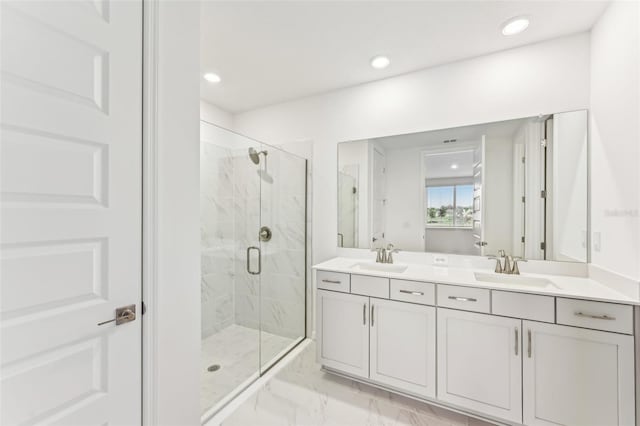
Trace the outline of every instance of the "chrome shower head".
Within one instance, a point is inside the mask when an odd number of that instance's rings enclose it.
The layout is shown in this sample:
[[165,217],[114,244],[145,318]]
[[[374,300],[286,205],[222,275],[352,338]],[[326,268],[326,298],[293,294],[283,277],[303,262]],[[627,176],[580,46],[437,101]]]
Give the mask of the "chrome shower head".
[[264,154],[266,158],[267,152],[267,150],[258,152],[252,147],[248,149],[249,156],[251,160],[254,164],[258,165],[260,161],[260,154]]
[[259,162],[260,161],[258,152],[253,148],[252,147],[248,149],[249,155],[250,158],[253,163],[257,165]]

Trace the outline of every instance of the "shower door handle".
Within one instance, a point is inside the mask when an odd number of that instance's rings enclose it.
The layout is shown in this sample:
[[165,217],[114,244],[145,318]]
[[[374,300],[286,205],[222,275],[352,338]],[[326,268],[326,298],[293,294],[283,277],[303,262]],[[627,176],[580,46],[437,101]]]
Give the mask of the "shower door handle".
[[[246,268],[248,273],[254,275],[259,275],[261,272],[261,250],[259,247],[251,246],[247,248],[246,255]],[[251,250],[256,250],[258,254],[258,271],[256,272],[252,271],[250,265],[250,256]]]

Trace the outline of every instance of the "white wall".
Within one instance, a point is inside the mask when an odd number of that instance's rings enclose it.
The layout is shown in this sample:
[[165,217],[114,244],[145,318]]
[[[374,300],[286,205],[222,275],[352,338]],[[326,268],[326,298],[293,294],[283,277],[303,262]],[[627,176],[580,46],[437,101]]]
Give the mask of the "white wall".
[[640,44],[639,37],[640,5],[636,2],[615,1],[609,6],[592,31],[591,38],[591,78],[590,82],[591,102],[590,118],[591,164],[591,216],[592,232],[601,234],[601,250],[597,251],[592,248],[592,263],[640,281],[640,167]]
[[237,131],[275,144],[301,139],[314,141],[313,159],[314,187],[313,213],[314,263],[336,255],[337,203],[336,150],[339,142],[511,119],[546,113],[589,108],[589,35],[585,33],[436,67],[380,81],[276,105],[236,115],[233,123]]
[[156,189],[154,206],[145,206],[147,217],[155,217],[154,248],[144,254],[151,259],[153,277],[146,276],[145,280],[155,279],[153,300],[146,299],[149,317],[146,321],[153,321],[151,345],[144,346],[145,356],[151,357],[153,365],[144,370],[150,375],[151,384],[144,396],[150,408],[146,412],[145,423],[151,425],[200,425],[199,393],[200,389],[200,322],[199,185],[199,15],[200,7],[198,2],[174,1],[155,1],[153,8],[158,12],[157,68]]
[[478,252],[474,247],[475,239],[472,230],[468,229],[445,228],[447,229],[428,228],[426,232],[427,241],[426,246],[428,252],[465,255],[473,255]]
[[201,99],[200,102],[200,119],[224,128],[232,130],[233,128],[233,115],[215,105]]
[[588,146],[587,141],[588,115],[587,111],[575,111],[553,115],[553,136],[551,140],[551,159],[547,159],[547,166],[551,171],[551,182],[548,182],[547,189],[551,191],[547,198],[547,211],[551,210],[551,217],[547,217],[547,240],[551,239],[547,253],[547,258],[559,260],[587,262],[587,213],[588,203],[587,172]]

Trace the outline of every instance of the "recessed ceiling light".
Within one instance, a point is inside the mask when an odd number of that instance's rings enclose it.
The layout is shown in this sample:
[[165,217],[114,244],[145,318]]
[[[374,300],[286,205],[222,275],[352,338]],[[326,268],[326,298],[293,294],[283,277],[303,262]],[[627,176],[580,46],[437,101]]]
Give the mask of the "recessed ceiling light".
[[214,83],[219,83],[221,80],[220,76],[214,73],[207,73],[202,77],[209,82]]
[[388,57],[384,56],[376,56],[372,58],[370,63],[373,68],[380,69],[386,68],[390,63],[390,61]]
[[524,31],[528,28],[529,24],[529,18],[522,16],[518,16],[520,17],[515,17],[509,20],[502,25],[502,34],[506,36],[515,35],[520,33]]
[[458,169],[458,165],[454,163],[455,164],[451,164],[451,169]]

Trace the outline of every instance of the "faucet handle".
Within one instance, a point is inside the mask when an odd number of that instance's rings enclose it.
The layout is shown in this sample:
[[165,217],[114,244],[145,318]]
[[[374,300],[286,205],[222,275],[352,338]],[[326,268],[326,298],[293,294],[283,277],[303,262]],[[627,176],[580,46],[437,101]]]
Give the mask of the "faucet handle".
[[506,257],[506,253],[505,250],[501,249],[499,250],[498,251],[497,257],[498,256],[502,258]]
[[520,275],[520,272],[518,266],[518,262],[527,262],[527,260],[522,258],[523,257],[513,257],[512,262],[513,262],[512,267],[511,274]]
[[376,247],[378,248],[371,248],[370,252],[371,251],[373,252],[375,251],[377,253],[376,258],[376,263],[386,263],[386,251],[385,249],[381,247]]
[[[393,264],[393,256],[392,258],[393,253],[397,253],[401,251],[400,249],[396,248],[390,248],[392,249],[387,249],[387,262],[385,263]],[[390,244],[391,247],[394,247],[392,246],[394,245]]]

